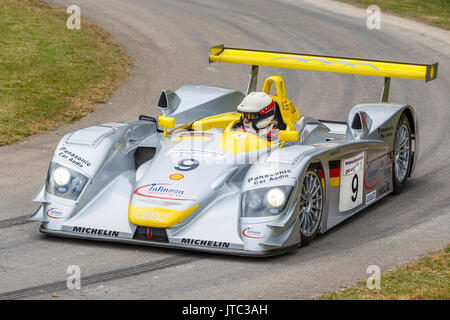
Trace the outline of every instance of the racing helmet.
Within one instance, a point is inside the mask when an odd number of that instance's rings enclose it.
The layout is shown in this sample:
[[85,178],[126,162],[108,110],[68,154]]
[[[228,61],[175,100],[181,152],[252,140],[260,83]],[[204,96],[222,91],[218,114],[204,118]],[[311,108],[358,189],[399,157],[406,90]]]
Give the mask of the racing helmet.
[[241,119],[241,123],[250,122],[254,130],[258,130],[267,127],[274,120],[275,114],[275,105],[273,99],[269,95],[264,92],[252,92],[244,98],[240,104],[238,105],[237,110],[242,113]]

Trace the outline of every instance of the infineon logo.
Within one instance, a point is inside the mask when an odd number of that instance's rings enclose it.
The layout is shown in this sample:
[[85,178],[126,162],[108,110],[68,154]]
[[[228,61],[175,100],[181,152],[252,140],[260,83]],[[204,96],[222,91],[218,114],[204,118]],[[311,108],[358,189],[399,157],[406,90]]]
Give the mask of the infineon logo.
[[261,232],[257,231],[250,227],[246,228],[245,228],[242,233],[245,237],[256,239],[260,239],[264,238],[263,234]]
[[138,188],[134,191],[134,194],[145,197],[162,199],[173,200],[178,200],[195,201],[195,199],[187,199],[183,197],[184,193],[184,190],[173,188],[170,184],[166,183],[152,183],[154,184],[145,185]]
[[60,210],[56,208],[51,208],[47,210],[46,215],[51,218],[56,219],[63,219],[64,217],[64,213]]

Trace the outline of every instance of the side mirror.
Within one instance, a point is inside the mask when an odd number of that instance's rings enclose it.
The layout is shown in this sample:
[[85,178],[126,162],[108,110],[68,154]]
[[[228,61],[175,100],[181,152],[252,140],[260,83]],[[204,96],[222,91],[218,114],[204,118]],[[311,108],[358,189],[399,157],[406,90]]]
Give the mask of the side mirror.
[[278,134],[278,137],[280,141],[289,142],[297,142],[299,139],[299,133],[298,131],[294,131],[280,130]]
[[174,128],[175,126],[175,118],[172,117],[160,116],[158,118],[158,126],[163,127],[164,129],[163,136],[166,137],[167,135],[167,128]]

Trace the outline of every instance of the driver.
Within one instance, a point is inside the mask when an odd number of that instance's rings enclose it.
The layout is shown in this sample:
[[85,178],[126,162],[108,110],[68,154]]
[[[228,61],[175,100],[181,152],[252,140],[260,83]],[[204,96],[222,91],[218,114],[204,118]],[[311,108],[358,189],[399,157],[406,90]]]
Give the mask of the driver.
[[252,92],[244,98],[237,108],[238,111],[242,113],[240,120],[240,130],[254,134],[269,141],[277,140],[279,131],[276,125],[278,123],[274,120],[275,116],[275,104],[272,98],[264,92]]

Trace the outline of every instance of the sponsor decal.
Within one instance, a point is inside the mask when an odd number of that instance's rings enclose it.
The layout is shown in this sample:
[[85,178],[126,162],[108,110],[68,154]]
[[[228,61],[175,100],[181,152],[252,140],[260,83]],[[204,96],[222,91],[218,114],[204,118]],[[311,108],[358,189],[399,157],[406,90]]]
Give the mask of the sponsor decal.
[[291,173],[291,169],[286,169],[282,170],[267,174],[265,174],[258,176],[248,178],[247,181],[248,183],[252,183],[253,185],[257,185],[269,182],[276,181],[281,179],[288,178],[290,173]]
[[246,134],[242,133],[233,133],[232,136],[233,138],[238,139],[245,139],[249,137]]
[[377,196],[377,191],[376,189],[366,194],[366,205],[368,205],[372,203],[376,200]]
[[369,163],[367,168],[365,172],[364,179],[364,185],[365,189],[370,190],[371,190],[377,186],[379,180],[378,175],[378,170],[376,166],[375,166],[371,163]]
[[114,237],[118,237],[119,235],[119,231],[114,231],[102,229],[90,228],[82,227],[78,227],[74,226],[72,231],[75,232],[80,233],[84,233],[93,235],[97,235]]
[[168,218],[168,214],[164,213],[152,212],[144,211],[140,211],[135,213],[135,218],[138,219],[150,220],[159,221],[166,221]]
[[184,175],[182,174],[176,173],[178,174],[172,174],[168,177],[172,180],[180,180],[184,178]]
[[372,190],[376,187],[378,190],[377,192],[379,196],[382,194],[380,186],[385,182],[391,181],[392,177],[391,165],[392,161],[391,158],[392,154],[388,152],[388,154],[373,160],[369,162],[366,170],[364,176],[364,188],[367,190]]
[[46,211],[46,215],[51,218],[56,219],[61,219],[65,218],[64,213],[60,210],[56,208],[51,208]]
[[186,238],[182,238],[181,243],[184,244],[188,244],[202,246],[213,247],[228,248],[230,245],[230,243],[226,242],[222,242],[206,240],[192,239]]
[[153,198],[169,200],[176,200],[195,201],[195,199],[188,199],[183,197],[184,193],[184,190],[173,188],[170,184],[166,183],[152,183],[154,184],[145,185],[137,188],[133,193],[139,196]]
[[185,154],[202,156],[223,157],[225,153],[204,149],[200,149],[180,148],[175,148],[177,149],[172,149],[167,153],[170,154]]
[[329,161],[329,165],[330,183],[330,187],[334,187],[339,186],[340,182],[340,162],[339,160]]
[[183,159],[178,162],[178,166],[175,166],[174,169],[181,171],[190,171],[196,169],[200,164],[200,162],[198,160],[189,158],[190,159]]
[[245,228],[242,233],[245,237],[255,239],[260,239],[264,238],[263,234],[261,232],[257,231],[250,227],[246,228]]
[[363,188],[365,157],[365,153],[364,152],[347,159],[342,159],[340,182],[339,201],[339,212],[351,210],[363,203]]
[[91,165],[90,161],[80,156],[63,146],[64,147],[59,148],[59,152],[58,156],[71,162],[75,165],[81,168],[85,166],[85,165],[89,167]]
[[177,139],[205,139],[209,140],[214,135],[211,133],[183,133],[178,136]]
[[351,62],[343,60],[327,60],[320,58],[316,57],[312,58],[304,58],[297,56],[288,56],[286,57],[280,57],[272,59],[273,60],[279,60],[284,59],[297,60],[294,62],[299,63],[303,63],[308,64],[311,62],[316,65],[334,65],[346,67],[356,67],[357,65],[362,66],[363,66],[377,70],[379,68],[372,64],[364,62]]
[[393,132],[393,127],[391,126],[384,128],[378,128],[378,133],[379,133],[381,138],[383,138],[387,137],[392,136]]
[[184,219],[195,211],[198,207],[198,205],[194,205],[184,210],[176,210],[170,209],[166,207],[162,208],[152,207],[147,207],[135,206],[129,205],[128,215],[129,221],[133,224],[140,226],[145,226],[163,228],[170,227],[176,224]]
[[352,175],[357,172],[360,171],[362,166],[363,166],[363,161],[364,157],[363,155],[361,156],[355,157],[348,160],[343,160],[344,164],[344,170],[343,175],[346,176]]

